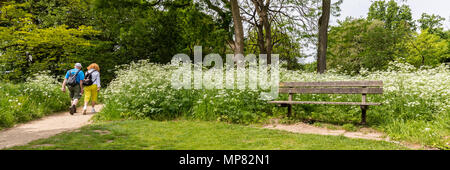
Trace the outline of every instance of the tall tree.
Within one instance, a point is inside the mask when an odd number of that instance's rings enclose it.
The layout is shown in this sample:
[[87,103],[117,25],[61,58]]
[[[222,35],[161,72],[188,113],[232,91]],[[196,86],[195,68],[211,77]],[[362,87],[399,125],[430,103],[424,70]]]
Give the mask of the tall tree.
[[[318,20],[320,18],[321,0],[279,0],[275,1],[257,0],[243,0],[241,4],[242,17],[245,22],[248,23],[246,29],[248,33],[248,42],[246,50],[252,51],[256,53],[258,48],[260,54],[269,54],[273,53],[280,54],[280,60],[297,63],[297,57],[304,57],[308,54],[303,53],[300,49],[304,49],[303,52],[309,51],[308,48],[315,48],[317,46]],[[330,15],[339,16],[340,9],[339,6],[343,0],[339,0],[331,4],[331,8]],[[270,34],[267,34],[266,28],[270,29]],[[286,50],[288,46],[296,49]],[[263,9],[258,13],[257,9]],[[282,52],[278,51],[283,48]],[[260,14],[264,16],[262,19]],[[263,19],[267,16],[267,20]]]
[[369,9],[367,20],[372,21],[378,20],[384,22],[385,29],[389,30],[391,39],[393,40],[393,45],[384,51],[389,52],[390,60],[393,61],[397,58],[407,58],[407,48],[403,42],[413,38],[412,36],[416,29],[415,22],[412,17],[412,13],[410,8],[407,4],[403,3],[403,4],[398,3],[394,0],[388,0],[390,1],[382,0],[377,0],[372,3]]
[[239,5],[237,0],[230,0],[232,13],[234,25],[235,36],[235,40],[234,51],[235,55],[240,54],[244,55],[244,34],[242,21],[240,12]]
[[372,3],[369,9],[367,20],[371,21],[376,20],[382,20],[385,24],[385,28],[392,30],[401,29],[415,30],[415,25],[410,7],[408,5],[404,4],[400,6],[395,0],[390,0],[388,3],[384,0],[379,0]]
[[321,74],[325,72],[326,68],[326,54],[327,50],[328,34],[328,28],[330,16],[330,12],[331,0],[322,0],[322,15],[319,20],[319,43],[317,57],[317,72]]
[[33,11],[32,3],[29,1],[22,3],[12,1],[4,3],[0,7],[0,11],[2,11],[2,15],[0,15],[0,74],[0,79],[19,81],[23,81],[30,75],[39,71],[49,70],[51,74],[58,75],[62,73],[66,68],[70,68],[74,62],[83,62],[83,58],[82,49],[89,48],[94,46],[92,38],[100,33],[89,26],[80,25],[75,28],[70,28],[66,25],[59,25],[54,27],[42,28],[37,23],[40,18],[28,11]]
[[428,29],[428,32],[432,34],[436,34],[440,36],[441,38],[446,39],[447,37],[444,31],[444,30],[442,22],[446,20],[446,19],[438,15],[433,14],[431,15],[424,13],[423,13],[420,19],[417,20],[420,25],[420,29],[424,31],[424,30]]
[[417,67],[426,65],[431,66],[436,66],[440,64],[445,61],[445,59],[449,57],[448,54],[448,45],[447,41],[443,39],[438,35],[432,34],[428,29],[424,29],[420,34],[415,36],[408,44],[408,56],[405,61]]
[[373,71],[382,70],[386,69],[390,61],[393,61],[398,54],[403,54],[403,52],[397,51],[397,48],[393,48],[397,44],[394,40],[399,38],[395,32],[385,28],[385,23],[379,20],[369,21],[365,19],[356,19],[348,18],[343,21],[339,21],[337,26],[332,26],[329,31],[327,57],[327,66],[345,74],[359,74],[361,69],[364,68]]
[[[259,19],[258,20],[255,24],[258,34],[258,45],[260,49],[260,54],[267,54],[267,64],[271,64],[271,56],[273,47],[272,36],[271,26],[271,22],[269,19],[269,7],[271,3],[271,0],[251,0],[254,5],[256,13],[257,14]],[[256,20],[256,17],[253,18]]]

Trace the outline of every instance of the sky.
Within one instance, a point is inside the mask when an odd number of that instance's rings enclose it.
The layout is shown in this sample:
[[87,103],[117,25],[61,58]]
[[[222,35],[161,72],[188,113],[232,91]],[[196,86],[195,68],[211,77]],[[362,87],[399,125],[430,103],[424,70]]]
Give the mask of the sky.
[[[411,9],[414,20],[420,19],[422,13],[435,14],[445,18],[446,19],[443,23],[446,29],[450,29],[450,0],[407,0],[406,2],[402,2],[399,0],[397,0],[398,3],[403,4],[407,4]],[[373,1],[374,0],[344,0],[341,6],[341,14],[339,17],[335,17],[331,16],[330,21],[330,25],[336,26],[338,20],[344,20],[345,18],[350,16],[356,18],[363,17],[367,17],[368,10]],[[315,57],[307,57],[309,58],[299,60],[302,62],[310,63],[315,61]],[[311,50],[307,50],[307,54],[315,51],[315,49]],[[332,0],[332,3],[339,1],[337,0]]]

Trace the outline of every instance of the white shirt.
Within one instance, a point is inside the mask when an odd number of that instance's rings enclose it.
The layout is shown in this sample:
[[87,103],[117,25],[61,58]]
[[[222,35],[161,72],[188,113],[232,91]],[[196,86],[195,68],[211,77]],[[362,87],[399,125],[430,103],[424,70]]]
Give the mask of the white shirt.
[[91,73],[91,78],[93,82],[93,84],[95,84],[98,86],[96,87],[101,87],[100,82],[100,73],[94,69],[90,69],[86,74],[87,75],[89,73]]

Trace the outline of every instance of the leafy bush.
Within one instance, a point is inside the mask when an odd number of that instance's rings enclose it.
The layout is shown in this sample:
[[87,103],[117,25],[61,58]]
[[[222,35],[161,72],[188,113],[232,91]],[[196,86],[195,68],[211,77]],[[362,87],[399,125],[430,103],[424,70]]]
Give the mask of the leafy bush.
[[[213,120],[244,124],[261,122],[275,116],[284,116],[287,108],[281,108],[259,99],[260,90],[177,90],[171,87],[170,78],[173,70],[172,66],[154,64],[143,61],[128,65],[116,73],[117,77],[105,91],[104,100],[106,105],[103,111],[97,115],[97,119],[105,120],[116,119],[149,119],[164,120],[182,117],[190,119]],[[382,106],[370,107],[367,117],[368,125],[384,131],[394,139],[402,139],[442,147],[448,147],[448,143],[450,115],[450,71],[445,65],[435,68],[428,68],[416,69],[410,65],[393,62],[387,71],[369,72],[363,68],[358,76],[341,75],[331,71],[323,75],[305,72],[280,70],[281,81],[326,81],[349,80],[382,80],[384,84],[384,95],[368,95],[368,102],[382,102]],[[294,119],[314,119],[339,124],[356,123],[360,121],[361,109],[357,106],[303,105],[294,105]],[[314,101],[337,101],[344,102],[361,100],[361,95],[312,95],[295,95],[293,100]],[[287,99],[287,95],[280,95],[280,99]]]
[[18,84],[0,83],[0,128],[11,127],[16,123],[25,122],[37,118],[39,118],[47,114],[64,109],[70,104],[70,100],[67,94],[62,93],[60,90],[61,85],[53,78],[44,74],[37,74],[32,77],[34,78],[29,78],[26,83]]
[[140,119],[149,118],[159,120],[173,119],[180,117],[205,120],[219,120],[229,122],[246,124],[259,121],[271,112],[271,106],[267,105],[265,101],[259,100],[259,91],[253,91],[247,90],[243,91],[233,90],[176,90],[171,86],[170,81],[171,74],[174,69],[170,66],[149,63],[144,60],[139,63],[132,63],[125,68],[117,72],[117,78],[113,80],[105,91],[104,98],[106,107],[103,109],[102,113],[98,115],[97,119],[118,119],[122,118],[133,119]]

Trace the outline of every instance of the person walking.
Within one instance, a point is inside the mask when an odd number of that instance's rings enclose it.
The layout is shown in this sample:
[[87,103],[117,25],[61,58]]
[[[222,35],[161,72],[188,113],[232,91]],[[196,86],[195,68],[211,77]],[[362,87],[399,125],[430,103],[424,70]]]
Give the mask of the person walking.
[[69,108],[69,112],[72,116],[76,111],[76,106],[83,92],[83,88],[84,72],[80,69],[82,69],[82,65],[80,63],[76,63],[73,69],[70,70],[66,73],[64,81],[62,85],[62,90],[65,94],[66,90],[66,84],[68,88],[69,89],[71,101],[71,105]]
[[97,63],[92,63],[87,67],[88,71],[86,72],[85,79],[83,82],[85,95],[84,102],[83,113],[85,116],[86,112],[88,103],[91,101],[92,109],[92,113],[95,113],[95,105],[97,101],[98,96],[98,92],[99,92],[101,87],[100,82],[100,68]]

